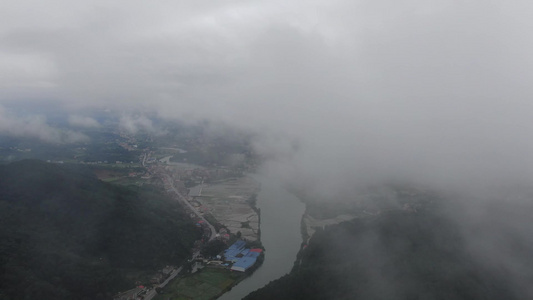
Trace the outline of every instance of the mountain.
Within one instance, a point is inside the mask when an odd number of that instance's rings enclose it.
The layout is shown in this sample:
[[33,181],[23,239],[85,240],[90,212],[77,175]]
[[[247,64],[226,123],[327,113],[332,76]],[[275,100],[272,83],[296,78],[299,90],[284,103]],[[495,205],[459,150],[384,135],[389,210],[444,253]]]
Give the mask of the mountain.
[[[321,229],[313,236],[308,246],[302,249],[292,271],[287,275],[248,295],[245,300],[280,299],[307,300],[322,299],[530,299],[533,294],[533,260],[531,256],[533,244],[529,235],[521,236],[504,233],[505,223],[499,223],[496,230],[495,222],[503,220],[508,224],[514,223],[509,212],[504,209],[497,210],[501,217],[487,218],[485,223],[475,220],[470,227],[458,217],[451,217],[455,212],[436,205],[430,205],[416,212],[401,210],[386,212],[376,216],[356,219]],[[505,242],[488,243],[488,236],[495,237]],[[529,205],[527,211],[532,211]],[[470,219],[476,218],[470,214]]]
[[189,255],[193,242],[200,237],[200,233],[177,203],[153,187],[133,187],[115,186],[98,180],[90,169],[77,165],[58,165],[35,160],[26,160],[0,166],[0,275],[0,299],[108,299],[117,291],[131,288],[143,275],[169,264],[179,264]]

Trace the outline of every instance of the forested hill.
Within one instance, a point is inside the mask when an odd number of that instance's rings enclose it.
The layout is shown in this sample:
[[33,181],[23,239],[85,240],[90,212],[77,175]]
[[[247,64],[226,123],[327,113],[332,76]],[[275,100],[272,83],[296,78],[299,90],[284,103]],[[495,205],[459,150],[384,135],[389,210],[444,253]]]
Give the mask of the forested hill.
[[[401,211],[384,213],[379,216],[357,219],[327,228],[316,233],[313,237],[308,247],[300,252],[299,257],[291,273],[250,294],[245,300],[274,299],[303,299],[307,300],[318,299],[466,299],[531,299],[531,284],[533,280],[533,260],[531,256],[531,244],[527,245],[508,239],[509,244],[503,246],[504,251],[495,249],[487,243],[479,249],[485,253],[491,253],[491,257],[475,257],[471,248],[478,247],[480,239],[472,238],[476,243],[469,243],[465,238],[464,229],[434,209],[426,209],[416,213]],[[498,232],[490,232],[490,225],[476,224],[476,229],[481,234],[495,234],[500,237]],[[509,272],[509,270],[520,270],[521,274]],[[512,258],[521,265],[509,263]]]
[[0,166],[0,270],[0,299],[109,299],[115,292],[133,287],[135,281],[143,272],[155,270],[167,264],[177,264],[186,258],[194,241],[200,234],[178,204],[154,188],[120,187],[99,181],[90,170],[81,166],[56,165],[33,160],[27,160]]

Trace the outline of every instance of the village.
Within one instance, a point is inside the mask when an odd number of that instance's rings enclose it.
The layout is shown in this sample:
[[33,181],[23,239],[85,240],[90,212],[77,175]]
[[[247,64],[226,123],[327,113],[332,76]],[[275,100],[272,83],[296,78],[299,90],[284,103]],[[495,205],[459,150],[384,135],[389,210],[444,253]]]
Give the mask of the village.
[[[203,256],[196,251],[194,256],[185,265],[178,268],[172,266],[168,266],[158,271],[150,281],[151,286],[139,285],[132,289],[115,295],[114,300],[147,300],[153,298],[163,291],[167,284],[180,275],[185,276],[191,276],[205,268],[213,270],[220,275],[220,271],[243,273],[236,276],[228,272],[229,277],[242,279],[251,271],[255,270],[260,264],[264,258],[263,248],[249,248],[246,241],[239,239],[226,249],[214,256]],[[220,290],[217,294],[220,294],[238,282],[238,280],[226,280]]]
[[[147,172],[143,174],[133,174],[147,180],[159,180],[167,193],[177,201],[181,203],[186,212],[196,225],[203,233],[201,239],[196,241],[193,249],[191,258],[182,266],[167,266],[156,273],[150,281],[149,285],[138,284],[135,288],[115,295],[115,300],[138,299],[147,300],[156,297],[173,280],[182,276],[190,276],[204,269],[212,270],[216,273],[236,280],[226,280],[217,293],[222,293],[243,278],[248,273],[256,269],[262,262],[264,253],[260,241],[260,232],[259,228],[260,210],[255,207],[255,198],[260,188],[259,183],[249,176],[226,167],[210,168],[184,163],[171,163],[168,157],[157,159],[151,157],[154,152],[147,152],[141,157],[141,161]],[[242,273],[242,275],[231,274],[234,272]]]

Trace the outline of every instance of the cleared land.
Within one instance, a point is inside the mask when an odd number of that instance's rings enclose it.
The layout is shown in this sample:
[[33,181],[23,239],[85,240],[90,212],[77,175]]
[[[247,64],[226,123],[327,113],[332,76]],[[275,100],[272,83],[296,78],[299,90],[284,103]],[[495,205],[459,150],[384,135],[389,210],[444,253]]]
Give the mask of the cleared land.
[[217,221],[227,227],[229,231],[235,234],[241,231],[241,237],[250,241],[254,241],[258,239],[259,227],[259,217],[257,213],[251,206],[251,199],[256,195],[259,190],[259,183],[249,176],[229,179],[223,182],[209,185],[204,184],[202,188],[201,196],[195,198],[203,207],[207,208],[208,212],[212,214]]

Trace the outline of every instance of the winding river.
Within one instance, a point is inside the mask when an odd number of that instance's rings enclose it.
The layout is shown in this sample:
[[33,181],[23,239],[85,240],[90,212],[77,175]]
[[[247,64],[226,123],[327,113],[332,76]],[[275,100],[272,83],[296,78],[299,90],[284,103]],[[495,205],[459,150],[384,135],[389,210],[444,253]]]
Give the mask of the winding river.
[[250,276],[241,282],[230,291],[218,298],[220,300],[232,300],[241,299],[250,293],[264,286],[273,280],[277,279],[290,272],[301,244],[302,240],[300,229],[300,222],[306,206],[296,197],[284,189],[281,183],[273,177],[266,175],[257,175],[256,178],[261,184],[261,189],[258,195],[257,205],[261,210],[261,218],[260,222],[261,236],[261,240],[266,250],[265,255],[265,259],[263,265]]

